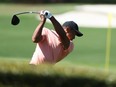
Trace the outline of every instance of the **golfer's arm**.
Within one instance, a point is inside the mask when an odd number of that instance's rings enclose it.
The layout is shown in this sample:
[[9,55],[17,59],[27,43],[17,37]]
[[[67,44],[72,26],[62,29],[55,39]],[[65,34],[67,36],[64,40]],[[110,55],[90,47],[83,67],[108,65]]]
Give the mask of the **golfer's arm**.
[[54,17],[53,15],[50,19],[56,31],[60,37],[61,39],[62,44],[63,42],[64,49],[67,49],[69,46],[70,42],[67,36],[66,35],[66,34],[63,28],[59,22],[54,18]]
[[45,21],[41,21],[40,23],[35,30],[32,36],[32,41],[35,43],[37,43],[42,40],[42,35],[41,35],[43,27],[45,23]]

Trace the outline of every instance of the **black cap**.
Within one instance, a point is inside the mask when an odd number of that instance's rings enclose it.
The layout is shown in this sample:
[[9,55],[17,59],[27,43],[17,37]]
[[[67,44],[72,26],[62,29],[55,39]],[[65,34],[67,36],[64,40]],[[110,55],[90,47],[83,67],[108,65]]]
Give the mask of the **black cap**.
[[73,21],[66,21],[63,25],[63,26],[67,26],[74,30],[75,30],[77,36],[81,37],[82,36],[84,35],[79,31],[79,28],[77,24]]

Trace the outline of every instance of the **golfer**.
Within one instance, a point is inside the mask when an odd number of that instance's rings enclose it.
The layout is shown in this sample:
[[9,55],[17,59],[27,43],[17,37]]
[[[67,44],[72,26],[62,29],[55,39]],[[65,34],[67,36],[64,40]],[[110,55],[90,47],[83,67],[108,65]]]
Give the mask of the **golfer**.
[[[84,35],[79,31],[78,25],[73,21],[66,21],[62,26],[49,11],[45,10],[40,12],[40,16],[41,20],[39,24],[35,30],[32,36],[32,41],[37,44],[36,47],[35,52],[33,54],[32,58],[30,62],[30,64],[32,64],[36,65],[45,63],[54,64],[58,62],[64,58],[70,53],[71,53],[74,47],[72,40],[75,39],[75,35],[76,36],[80,37]],[[46,19],[49,19],[53,25],[54,26],[54,30],[49,29],[44,27],[45,23],[46,23]]]

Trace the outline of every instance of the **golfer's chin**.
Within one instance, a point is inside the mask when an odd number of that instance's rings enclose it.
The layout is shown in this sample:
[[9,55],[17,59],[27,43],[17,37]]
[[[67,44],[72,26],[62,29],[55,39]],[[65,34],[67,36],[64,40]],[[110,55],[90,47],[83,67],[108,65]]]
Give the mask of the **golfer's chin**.
[[75,39],[75,36],[71,35],[69,35],[67,34],[68,39],[71,40]]
[[74,38],[68,37],[68,39],[72,41]]

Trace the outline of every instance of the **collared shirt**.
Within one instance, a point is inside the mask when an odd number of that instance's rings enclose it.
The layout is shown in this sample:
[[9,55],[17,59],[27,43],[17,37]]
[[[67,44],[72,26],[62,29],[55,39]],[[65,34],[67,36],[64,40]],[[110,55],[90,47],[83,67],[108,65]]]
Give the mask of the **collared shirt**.
[[35,51],[30,62],[30,64],[34,64],[35,65],[45,63],[50,63],[54,64],[61,60],[65,57],[73,50],[74,46],[72,41],[70,41],[70,43],[69,48],[65,50],[63,49],[63,45],[62,45],[59,35],[55,32],[57,31],[46,29],[48,28],[43,28],[42,33],[42,39],[41,41],[37,43]]

